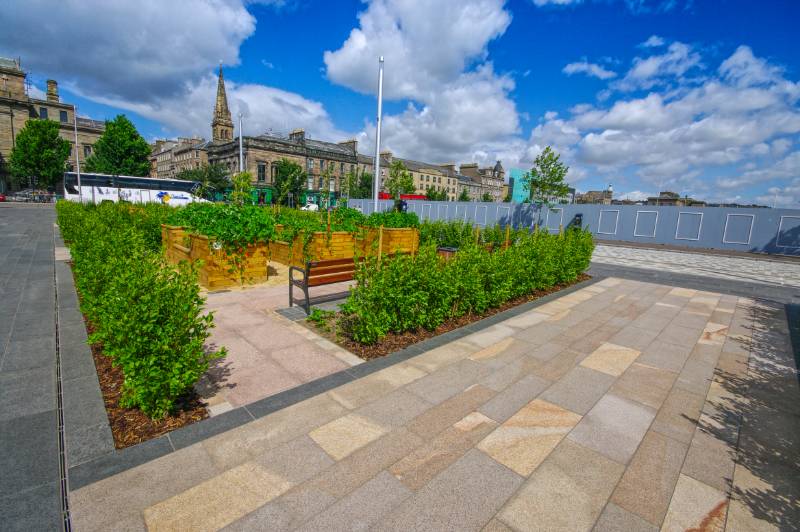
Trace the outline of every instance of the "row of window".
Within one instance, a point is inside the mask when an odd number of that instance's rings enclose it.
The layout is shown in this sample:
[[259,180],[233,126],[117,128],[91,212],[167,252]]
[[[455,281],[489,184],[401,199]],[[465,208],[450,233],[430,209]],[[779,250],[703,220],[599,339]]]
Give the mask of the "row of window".
[[[320,172],[324,172],[326,169],[326,162],[328,167],[331,171],[335,171],[335,162],[326,161],[323,159],[319,159],[319,168]],[[310,173],[314,171],[315,167],[315,160],[308,157],[307,162],[307,171]],[[339,171],[340,175],[345,175],[345,163],[341,162],[339,164]],[[350,163],[349,168],[349,172],[355,172],[355,165]]]
[[[38,118],[45,120],[49,119],[49,109],[45,107],[39,107],[39,114]],[[64,110],[59,110],[59,116],[60,122],[64,123],[68,123],[68,113]],[[30,117],[36,119],[35,112],[32,108],[30,111]]]

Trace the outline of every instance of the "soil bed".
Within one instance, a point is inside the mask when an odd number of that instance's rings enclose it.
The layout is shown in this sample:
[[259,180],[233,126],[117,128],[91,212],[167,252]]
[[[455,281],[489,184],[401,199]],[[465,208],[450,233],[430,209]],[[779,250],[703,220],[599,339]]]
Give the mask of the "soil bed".
[[301,320],[301,324],[365,360],[375,359],[392,353],[419,342],[442,334],[488,317],[517,306],[540,298],[544,296],[564,289],[575,284],[591,279],[588,274],[581,274],[574,282],[557,285],[545,290],[540,290],[508,301],[498,307],[492,308],[481,314],[469,314],[448,320],[434,330],[421,329],[402,333],[389,333],[375,344],[371,345],[362,344],[341,334],[336,334],[336,328],[331,328],[330,324],[338,318],[338,313],[326,321],[326,329],[309,320]]

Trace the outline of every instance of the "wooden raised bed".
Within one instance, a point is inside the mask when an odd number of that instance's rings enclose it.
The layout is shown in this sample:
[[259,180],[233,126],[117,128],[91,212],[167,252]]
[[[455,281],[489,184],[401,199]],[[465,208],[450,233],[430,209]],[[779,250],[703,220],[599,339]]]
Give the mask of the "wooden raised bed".
[[162,243],[165,247],[165,256],[170,263],[176,264],[183,260],[196,261],[203,261],[198,273],[198,279],[201,285],[209,289],[214,289],[264,282],[268,279],[268,248],[266,244],[262,243],[249,246],[245,253],[245,263],[243,271],[239,270],[224,251],[220,249],[214,249],[208,236],[188,234],[184,227],[162,226]]
[[289,266],[305,267],[305,260],[323,260],[345,258],[351,258],[355,256],[356,246],[356,239],[354,234],[347,232],[331,232],[329,238],[326,232],[315,232],[313,238],[308,244],[304,252],[302,239],[298,235],[292,243],[281,241],[273,241],[269,242],[270,260]]
[[361,254],[368,255],[374,253],[378,246],[377,242],[381,242],[381,253],[386,254],[403,253],[416,254],[419,247],[419,230],[416,228],[368,228],[363,238],[359,241]]

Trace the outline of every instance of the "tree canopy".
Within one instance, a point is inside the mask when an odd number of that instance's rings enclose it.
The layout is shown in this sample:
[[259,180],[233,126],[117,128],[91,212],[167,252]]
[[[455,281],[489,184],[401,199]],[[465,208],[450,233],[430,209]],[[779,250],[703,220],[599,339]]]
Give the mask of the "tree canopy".
[[59,124],[54,121],[46,120],[29,120],[16,137],[15,145],[10,155],[9,163],[11,172],[18,184],[24,186],[28,184],[37,185],[43,188],[53,188],[63,174],[66,168],[66,161],[69,155],[71,147],[70,143],[59,136]]
[[426,194],[426,199],[433,201],[447,201],[447,191],[443,190],[438,191],[431,187],[431,188],[427,189]]
[[482,198],[481,198],[483,202],[490,202],[494,201],[494,198],[488,191],[483,193]]
[[238,205],[243,205],[247,203],[252,203],[252,175],[248,172],[240,172],[232,175],[232,191],[230,195],[231,202]]
[[117,175],[148,176],[150,168],[150,147],[138,132],[132,122],[124,115],[118,115],[114,120],[106,121],[105,131],[95,144],[93,154],[86,159],[85,171],[92,172]]
[[463,202],[466,201],[470,201],[470,197],[469,196],[466,188],[462,189],[458,197],[457,201]]
[[399,199],[401,194],[410,194],[416,191],[412,175],[401,161],[395,160],[390,164],[389,171],[389,178],[385,181],[385,186],[392,198]]
[[200,196],[211,198],[214,192],[223,192],[232,185],[227,175],[227,171],[223,165],[216,164],[204,165],[198,168],[187,169],[180,172],[176,175],[176,179],[192,181],[200,182]]
[[535,159],[532,169],[523,178],[524,188],[528,190],[532,201],[539,204],[550,204],[551,201],[558,202],[569,194],[569,188],[564,180],[569,169],[560,159],[560,155],[547,146]]
[[371,198],[373,193],[373,175],[367,172],[355,170],[348,172],[342,182],[341,193],[349,198],[356,199]]
[[275,202],[279,204],[288,204],[291,193],[295,206],[300,200],[300,198],[306,185],[307,175],[300,164],[284,158],[277,163],[277,168],[275,178],[273,185],[276,192]]

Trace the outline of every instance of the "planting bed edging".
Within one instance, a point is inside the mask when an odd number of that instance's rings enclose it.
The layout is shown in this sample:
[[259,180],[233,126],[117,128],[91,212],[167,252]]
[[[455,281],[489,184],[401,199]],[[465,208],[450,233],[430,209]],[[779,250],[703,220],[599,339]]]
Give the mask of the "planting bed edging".
[[[480,331],[600,281],[606,277],[597,276],[535,300],[522,304],[438,336],[427,339],[385,356],[371,360],[240,407],[216,416],[194,423],[148,441],[119,450],[114,449],[112,440],[111,451],[68,468],[70,488],[74,490],[137,466],[270,414],[345,384],[409,359],[450,342]],[[95,392],[100,395],[98,383]]]

